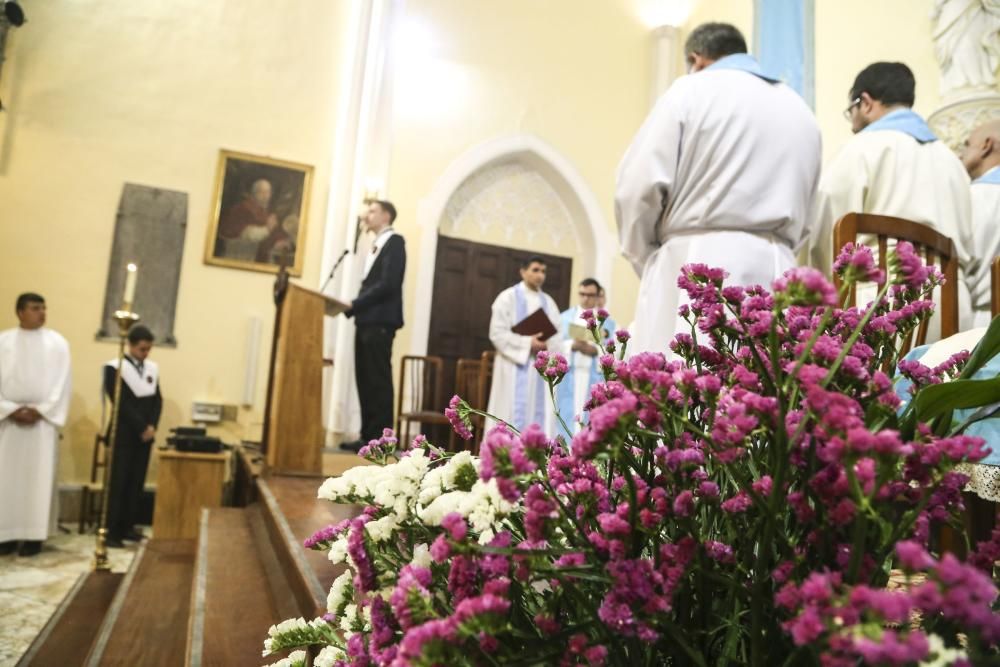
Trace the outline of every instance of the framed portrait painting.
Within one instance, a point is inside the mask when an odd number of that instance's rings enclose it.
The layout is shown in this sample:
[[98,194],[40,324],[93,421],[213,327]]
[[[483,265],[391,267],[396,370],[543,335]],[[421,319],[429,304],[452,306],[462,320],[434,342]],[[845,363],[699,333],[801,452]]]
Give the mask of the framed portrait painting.
[[283,263],[291,275],[300,276],[302,272],[308,206],[313,166],[231,151],[221,150],[219,158],[205,256],[207,264],[250,270],[277,273]]

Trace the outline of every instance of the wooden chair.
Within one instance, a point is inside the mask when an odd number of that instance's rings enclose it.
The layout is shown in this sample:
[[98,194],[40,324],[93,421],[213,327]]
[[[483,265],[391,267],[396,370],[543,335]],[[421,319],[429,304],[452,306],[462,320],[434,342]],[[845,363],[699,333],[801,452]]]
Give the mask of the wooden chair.
[[991,263],[991,313],[993,317],[1000,315],[1000,256],[996,256]]
[[396,433],[401,443],[408,443],[411,423],[437,425],[449,424],[443,412],[445,404],[442,394],[443,360],[436,356],[407,356],[402,357],[401,364],[396,417]]
[[103,472],[106,462],[105,437],[103,433],[96,433],[92,455],[90,477],[89,482],[81,487],[81,495],[79,517],[79,533],[83,534],[89,524],[98,522],[104,493]]
[[[482,359],[461,358],[456,362],[455,393],[473,407],[481,409],[482,402],[479,397],[481,389],[480,378],[482,371]],[[456,439],[456,435],[452,428],[449,438],[449,450],[454,451]],[[481,420],[473,419],[473,437],[471,442],[475,442],[477,429],[476,422]]]
[[[873,236],[877,238],[879,268],[887,272],[888,244],[889,239],[911,242],[919,255],[923,256],[928,264],[939,263],[947,282],[940,288],[940,302],[938,306],[942,339],[957,333],[959,328],[958,301],[958,260],[952,240],[926,225],[901,218],[871,214],[849,213],[840,219],[835,225],[833,233],[833,245],[835,257],[846,243],[856,243],[859,236]],[[915,342],[912,335],[903,345],[902,354],[908,353],[912,346],[925,344],[927,340],[929,319],[925,319],[916,330]],[[848,305],[854,305],[855,294],[851,293]],[[835,276],[835,284],[840,288],[840,282]]]

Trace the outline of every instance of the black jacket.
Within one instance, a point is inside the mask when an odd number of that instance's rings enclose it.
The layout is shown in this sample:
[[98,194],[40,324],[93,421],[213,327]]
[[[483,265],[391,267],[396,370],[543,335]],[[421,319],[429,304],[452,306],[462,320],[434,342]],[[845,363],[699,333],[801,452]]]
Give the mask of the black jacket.
[[358,326],[372,325],[385,327],[395,330],[403,327],[402,285],[405,269],[406,259],[405,240],[398,234],[392,234],[381,249],[368,274],[362,282],[359,293],[352,303],[352,308],[345,314],[349,317],[353,316]]
[[[121,394],[122,398],[119,414],[119,420],[118,437],[133,440],[138,440],[147,426],[151,425],[157,428],[162,408],[162,399],[158,382],[155,395],[139,398],[135,395],[126,383],[122,382]],[[104,390],[109,400],[113,403],[116,373],[116,369],[109,365],[104,365]],[[123,363],[132,363],[130,359],[126,357]]]

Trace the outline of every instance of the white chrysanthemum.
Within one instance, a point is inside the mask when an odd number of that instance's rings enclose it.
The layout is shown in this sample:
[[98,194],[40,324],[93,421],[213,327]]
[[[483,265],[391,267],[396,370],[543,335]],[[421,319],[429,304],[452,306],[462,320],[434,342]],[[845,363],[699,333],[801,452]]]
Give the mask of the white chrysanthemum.
[[327,608],[330,614],[338,615],[342,607],[348,600],[348,594],[353,592],[352,583],[352,576],[350,571],[346,571],[335,579],[330,589],[327,600]]
[[355,604],[351,603],[344,608],[344,612],[340,620],[340,628],[345,631],[353,630],[355,624],[358,619],[357,616],[357,607]]
[[430,526],[439,526],[444,516],[454,512],[459,512],[463,504],[465,499],[471,493],[462,491],[452,491],[443,494],[434,499],[429,505],[418,510],[418,516],[423,523]]
[[390,539],[399,523],[399,518],[394,514],[390,514],[380,519],[366,523],[364,528],[373,542],[380,542]]
[[425,543],[418,543],[413,550],[413,557],[409,564],[419,567],[430,568],[433,561],[429,550],[429,546]]
[[343,650],[334,646],[325,646],[316,657],[313,662],[314,667],[332,667],[338,660],[347,660],[347,656]]
[[346,535],[341,537],[332,543],[327,555],[328,558],[332,563],[337,564],[345,561],[347,557],[347,539]]
[[944,667],[950,665],[959,660],[968,660],[968,656],[963,650],[946,647],[943,640],[939,635],[933,634],[928,634],[929,654],[934,657],[920,663],[920,667]]
[[449,459],[445,466],[442,467],[443,475],[443,483],[446,489],[454,489],[458,472],[466,466],[471,466],[478,474],[479,468],[479,462],[478,458],[474,458],[469,451],[464,450]]
[[443,484],[444,466],[431,469],[422,479],[417,501],[420,505],[425,506],[429,504],[440,495],[446,491]]
[[306,653],[302,650],[297,650],[288,655],[289,656],[267,666],[268,667],[300,667],[305,664],[306,658]]

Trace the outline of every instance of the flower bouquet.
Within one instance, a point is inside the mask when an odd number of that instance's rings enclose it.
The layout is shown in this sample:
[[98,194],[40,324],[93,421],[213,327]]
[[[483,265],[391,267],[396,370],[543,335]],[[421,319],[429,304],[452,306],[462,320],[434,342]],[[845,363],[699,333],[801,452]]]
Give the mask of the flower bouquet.
[[[723,286],[723,271],[689,264],[677,282],[690,299],[680,312],[691,328],[671,342],[673,357],[645,352],[626,358],[627,332],[607,341],[599,334],[605,311],[588,313],[606,382],[593,387],[583,423],[570,442],[550,439],[537,425],[520,432],[501,422],[486,434],[479,454],[442,452],[420,437],[400,444],[389,430],[362,453],[379,466],[361,466],[322,483],[319,498],[364,507],[359,516],[322,530],[306,543],[348,567],[330,588],[327,616],[310,621],[295,619],[271,628],[264,655],[299,649],[277,664],[305,664],[312,649],[315,665],[824,665],[994,664],[999,660],[1000,626],[993,566],[1000,555],[1000,529],[963,559],[935,548],[938,526],[948,525],[963,539],[961,491],[967,479],[954,468],[985,456],[983,440],[963,435],[953,412],[1000,401],[1000,379],[970,380],[971,375],[1000,350],[1000,322],[995,322],[976,350],[933,369],[905,364],[911,387],[901,398],[890,375],[910,334],[934,310],[927,295],[943,281],[939,272],[923,264],[908,244],[898,244],[884,276],[865,247],[845,246],[834,267],[843,282],[839,293],[819,272],[793,268],[768,289]],[[865,307],[842,307],[849,290],[862,280],[879,283],[878,296]],[[565,359],[544,355],[535,366],[552,388],[563,378]],[[467,438],[472,409],[457,396],[446,411],[458,432]]]

